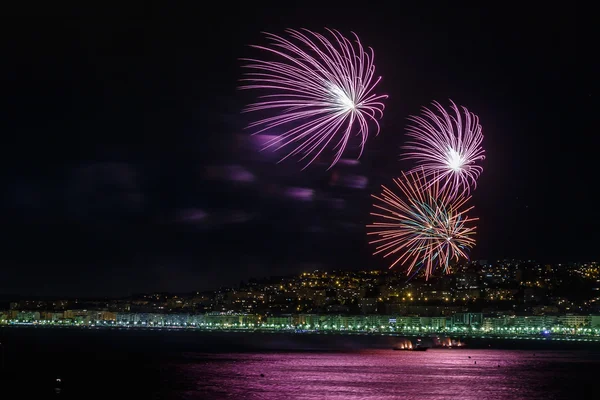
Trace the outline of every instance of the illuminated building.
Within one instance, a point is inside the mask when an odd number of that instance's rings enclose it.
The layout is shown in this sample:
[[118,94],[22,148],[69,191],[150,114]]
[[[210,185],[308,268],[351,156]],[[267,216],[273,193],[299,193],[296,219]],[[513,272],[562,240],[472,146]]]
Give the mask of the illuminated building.
[[588,326],[591,320],[590,316],[577,315],[571,314],[560,316],[558,318],[558,322],[562,325],[566,327],[575,327],[573,328]]

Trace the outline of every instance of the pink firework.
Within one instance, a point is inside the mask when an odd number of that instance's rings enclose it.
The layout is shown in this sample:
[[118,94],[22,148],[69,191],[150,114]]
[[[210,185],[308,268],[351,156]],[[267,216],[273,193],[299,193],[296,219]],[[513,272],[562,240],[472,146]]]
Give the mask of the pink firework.
[[269,132],[277,133],[263,148],[289,148],[288,153],[281,161],[291,156],[301,155],[300,160],[307,159],[305,169],[336,139],[335,156],[330,168],[340,159],[346,148],[350,136],[354,133],[361,136],[359,158],[369,135],[370,122],[379,134],[379,124],[377,120],[383,116],[385,95],[377,95],[372,92],[382,77],[375,78],[374,53],[370,47],[366,52],[355,33],[355,44],[337,31],[326,29],[334,39],[330,40],[321,34],[305,30],[300,31],[288,29],[289,39],[265,32],[266,37],[271,40],[270,47],[251,46],[271,53],[273,60],[243,59],[248,63],[243,67],[250,70],[241,81],[248,82],[239,89],[261,89],[269,93],[259,97],[262,101],[246,106],[245,112],[266,112],[272,115],[249,124],[248,128],[255,128],[254,134]]
[[481,146],[483,139],[482,129],[477,116],[470,112],[465,107],[461,107],[462,111],[450,100],[453,115],[449,114],[437,101],[432,103],[436,110],[423,108],[422,116],[413,116],[408,119],[414,124],[407,126],[407,135],[411,138],[404,147],[408,152],[403,155],[403,159],[411,159],[416,161],[417,165],[411,172],[422,169],[427,178],[436,177],[431,182],[443,181],[443,185],[449,185],[453,187],[452,196],[461,191],[470,192],[471,186],[476,187],[476,181],[483,169],[476,162],[485,158],[484,151]]
[[474,235],[476,227],[471,225],[478,218],[469,218],[466,214],[474,207],[464,207],[470,198],[462,194],[452,195],[451,188],[441,186],[439,179],[427,184],[423,171],[408,173],[393,181],[399,190],[398,194],[384,186],[381,196],[374,195],[376,212],[370,214],[377,219],[373,224],[366,226],[369,230],[367,234],[379,237],[369,243],[377,245],[375,254],[383,253],[384,257],[391,256],[395,259],[390,268],[400,263],[406,267],[408,276],[413,271],[417,272],[423,270],[427,280],[436,268],[440,267],[448,274],[451,260],[457,261],[462,258],[468,258],[467,250],[475,245]]

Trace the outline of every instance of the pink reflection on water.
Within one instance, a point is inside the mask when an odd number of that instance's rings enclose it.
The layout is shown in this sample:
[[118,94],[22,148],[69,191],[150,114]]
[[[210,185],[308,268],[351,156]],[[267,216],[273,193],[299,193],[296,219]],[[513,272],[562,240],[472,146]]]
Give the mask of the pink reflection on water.
[[548,399],[548,392],[544,390],[552,373],[552,365],[565,362],[558,351],[546,356],[541,353],[534,355],[532,351],[456,350],[431,349],[425,352],[374,350],[340,353],[268,353],[210,354],[194,356],[196,363],[186,363],[181,372],[187,379],[194,380],[197,397],[185,397],[209,399],[225,398],[246,399],[321,399],[344,400],[418,399],[426,398],[431,400],[452,399],[482,400],[501,399]]

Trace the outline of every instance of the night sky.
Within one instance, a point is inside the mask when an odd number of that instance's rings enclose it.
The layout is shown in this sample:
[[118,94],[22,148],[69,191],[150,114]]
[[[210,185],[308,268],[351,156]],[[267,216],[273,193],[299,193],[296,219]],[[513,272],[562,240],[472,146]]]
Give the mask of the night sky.
[[[480,221],[473,259],[521,258],[550,262],[600,260],[598,134],[591,124],[597,93],[592,91],[592,55],[574,9],[459,8],[454,2],[451,9],[428,4],[424,9],[374,6],[321,8],[284,6],[240,6],[224,2],[194,9],[129,10],[134,17],[115,17],[115,10],[101,16],[89,10],[76,10],[61,16],[9,17],[2,24],[0,76],[2,83],[2,224],[4,232],[0,257],[0,295],[118,296],[141,291],[192,291],[234,285],[247,278],[295,273],[310,268],[385,268],[387,261],[373,257],[364,232],[371,209],[370,195],[412,164],[398,161],[407,117],[435,99],[446,105],[449,98],[480,115],[487,158],[472,201]],[[303,171],[296,161],[275,164],[282,154],[257,151],[260,146],[244,127],[253,117],[239,112],[258,93],[236,90],[241,73],[239,57],[262,56],[247,44],[265,44],[261,31],[280,33],[286,28],[322,30],[324,26],[358,34],[363,44],[374,48],[377,74],[383,76],[378,92],[389,94],[380,136],[370,138],[359,164],[346,161],[326,172],[328,158]],[[353,148],[344,155],[351,161],[358,154]]]

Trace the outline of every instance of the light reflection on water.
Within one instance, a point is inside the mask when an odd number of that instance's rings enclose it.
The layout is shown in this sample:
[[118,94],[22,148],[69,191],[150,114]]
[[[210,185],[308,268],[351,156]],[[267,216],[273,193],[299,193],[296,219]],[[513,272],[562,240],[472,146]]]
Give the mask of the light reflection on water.
[[574,356],[574,352],[474,350],[430,350],[426,352],[411,352],[378,350],[344,353],[286,353],[186,354],[187,363],[174,366],[177,376],[185,383],[179,391],[171,393],[169,398],[190,399],[343,399],[347,400],[370,399],[480,399],[547,399],[569,398],[579,391],[584,394],[583,384],[592,377],[590,370],[596,370],[600,361],[584,352]]

